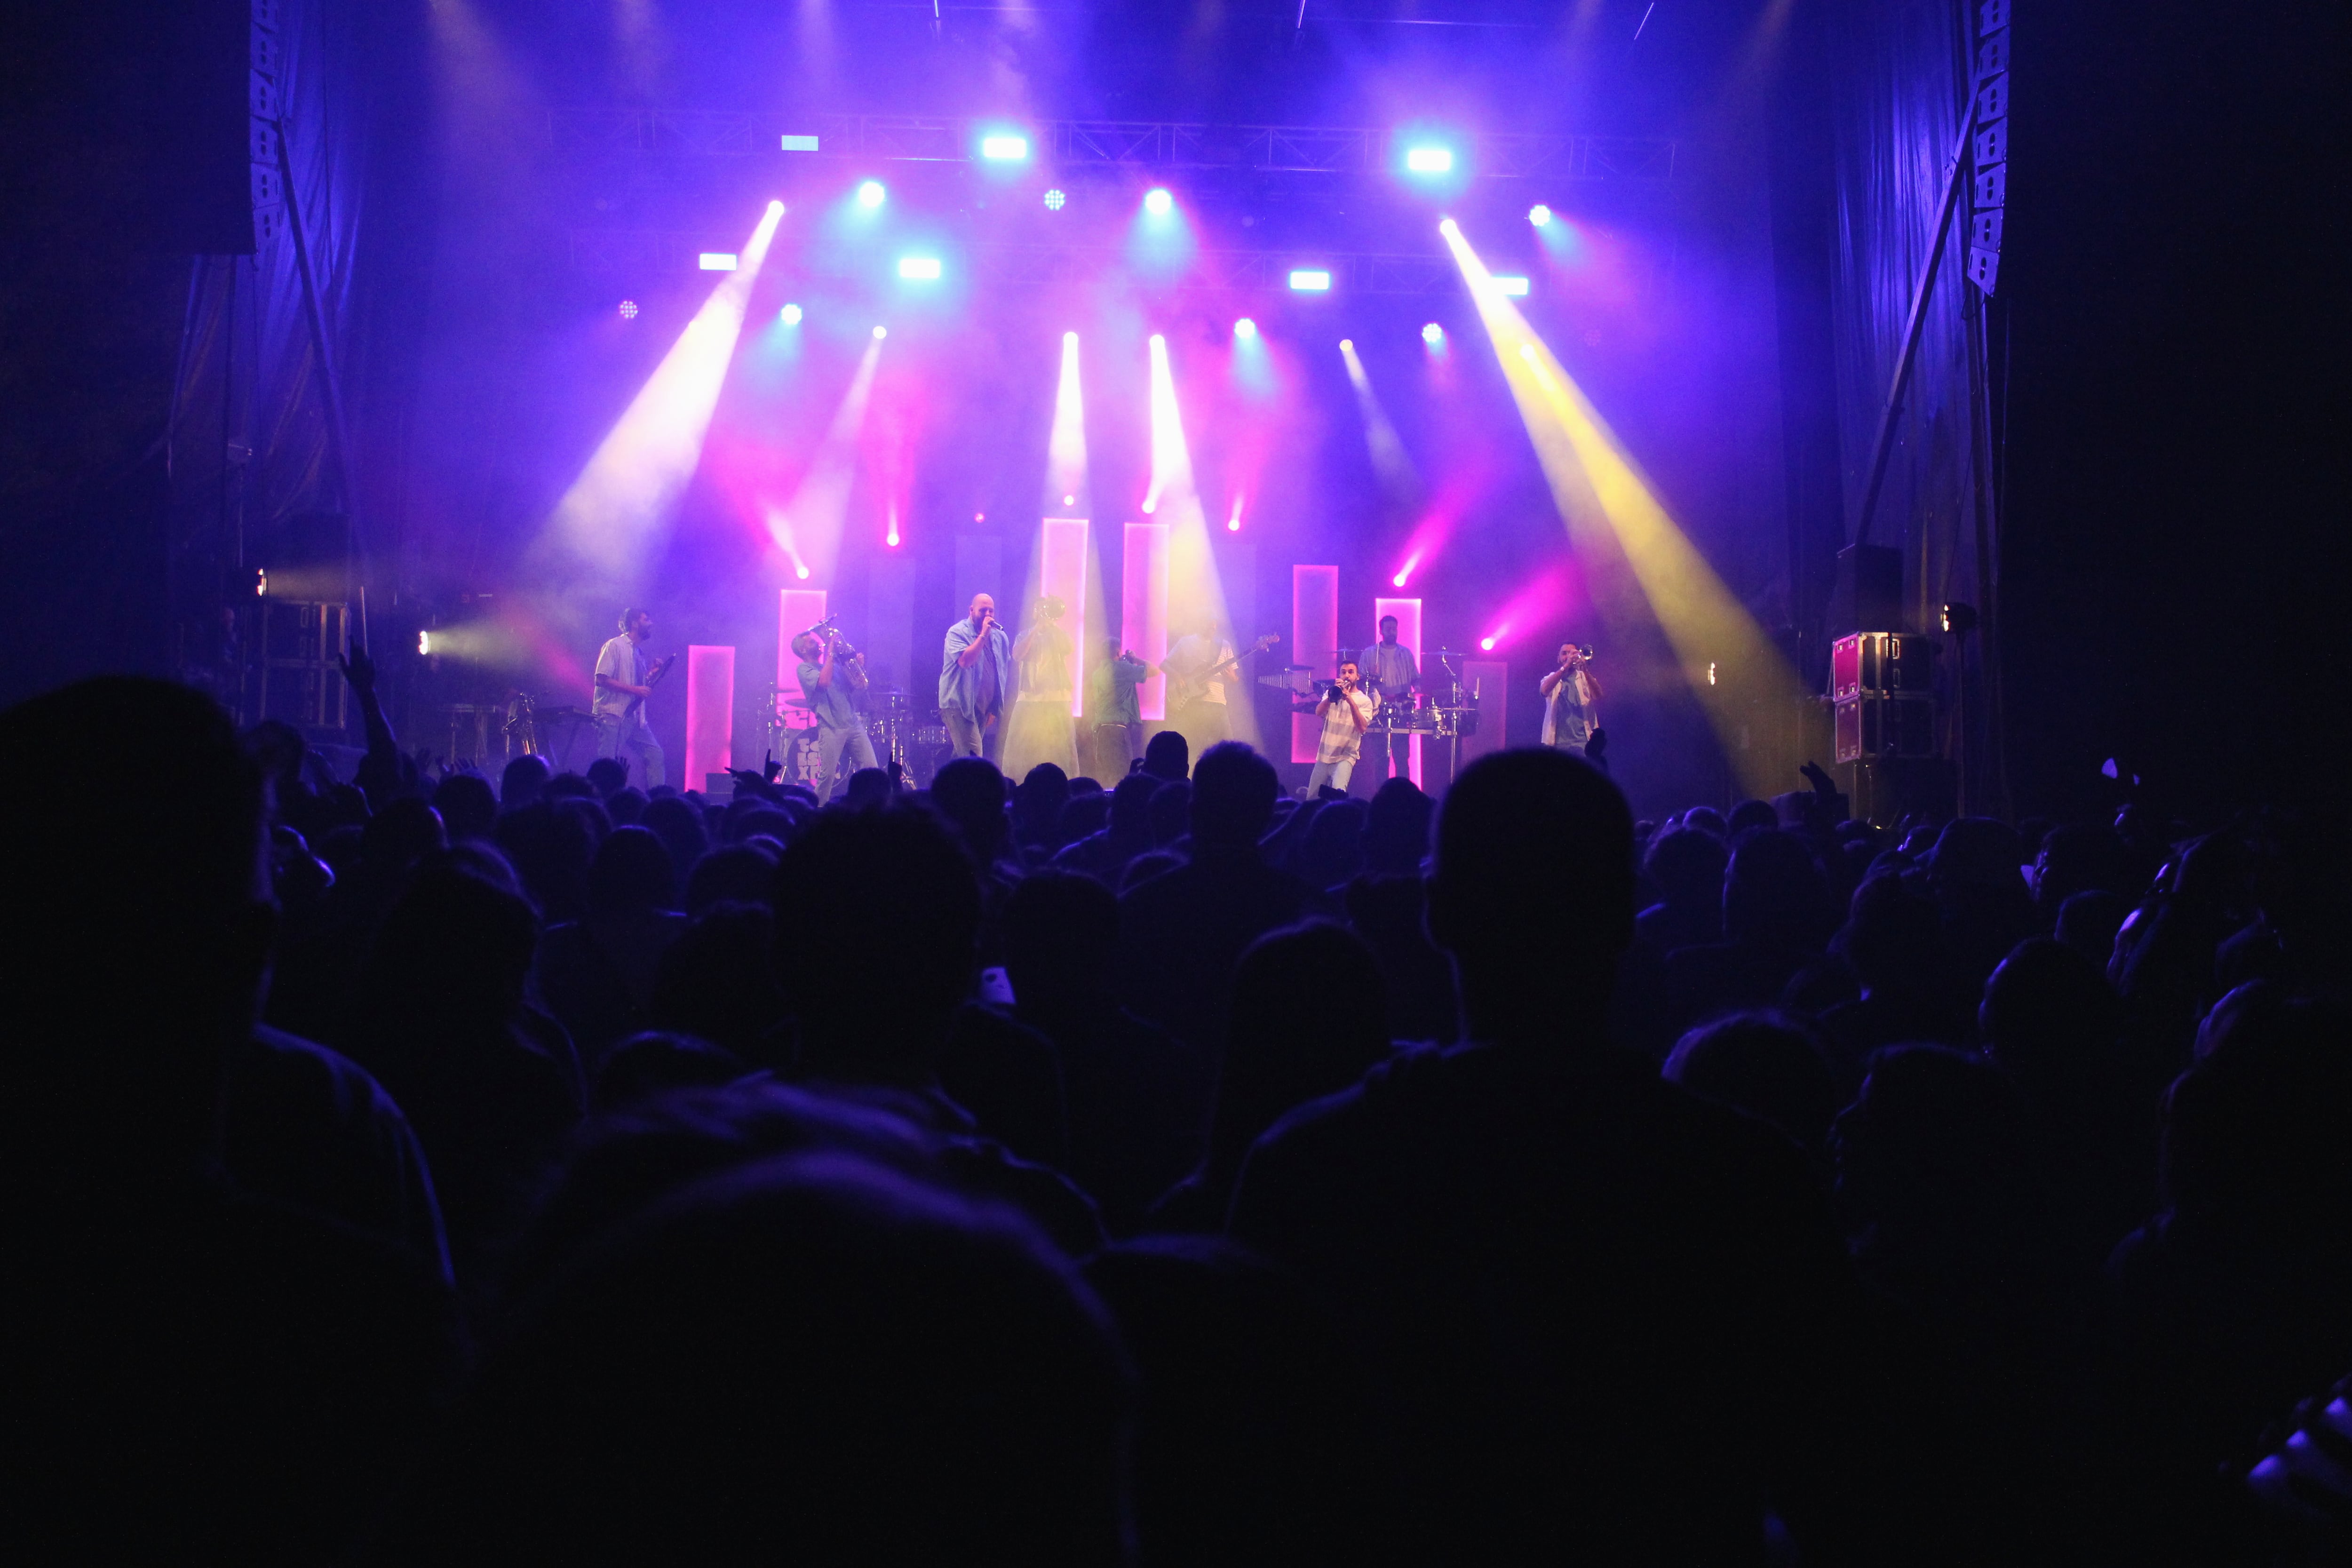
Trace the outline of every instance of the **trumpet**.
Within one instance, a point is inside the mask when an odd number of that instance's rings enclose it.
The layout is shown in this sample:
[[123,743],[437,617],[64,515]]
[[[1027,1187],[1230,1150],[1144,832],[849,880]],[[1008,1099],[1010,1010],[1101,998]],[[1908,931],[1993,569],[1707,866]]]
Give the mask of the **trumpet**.
[[821,642],[829,641],[833,646],[835,658],[844,660],[853,659],[858,657],[857,652],[837,630],[837,616],[829,616],[810,627],[802,635],[817,637]]

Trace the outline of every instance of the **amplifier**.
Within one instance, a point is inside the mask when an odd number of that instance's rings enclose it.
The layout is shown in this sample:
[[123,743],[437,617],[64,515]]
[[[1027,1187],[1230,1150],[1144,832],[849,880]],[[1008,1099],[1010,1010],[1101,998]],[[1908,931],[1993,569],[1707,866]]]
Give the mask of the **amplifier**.
[[1932,690],[1932,660],[1939,647],[1932,638],[1890,631],[1851,634],[1833,642],[1832,667],[1832,698],[1840,703],[1862,693],[1899,694],[1927,696]]
[[1933,701],[1925,696],[1892,696],[1865,692],[1835,703],[1835,758],[1840,763],[1880,756],[1925,757],[1937,753]]

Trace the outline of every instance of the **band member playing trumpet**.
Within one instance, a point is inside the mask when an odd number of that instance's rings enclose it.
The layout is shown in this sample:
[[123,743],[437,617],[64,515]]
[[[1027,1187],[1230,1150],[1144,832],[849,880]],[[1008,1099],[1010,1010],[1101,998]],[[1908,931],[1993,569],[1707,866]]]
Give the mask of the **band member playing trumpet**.
[[1315,711],[1322,725],[1316,762],[1306,790],[1308,800],[1318,798],[1325,784],[1345,793],[1360,756],[1363,734],[1380,706],[1380,700],[1362,686],[1359,666],[1353,658],[1341,661],[1337,679],[1326,690]]
[[1592,656],[1591,647],[1570,641],[1560,646],[1559,668],[1543,678],[1538,687],[1545,702],[1541,741],[1544,745],[1570,751],[1582,757],[1599,726],[1597,705],[1601,694],[1601,686],[1589,668]]
[[[861,654],[846,644],[828,622],[794,638],[793,648],[799,658],[798,677],[805,702],[817,721],[820,763],[827,800],[845,785],[847,773],[880,766],[864,721],[856,705],[856,696],[868,685]],[[836,784],[836,773],[844,775]]]

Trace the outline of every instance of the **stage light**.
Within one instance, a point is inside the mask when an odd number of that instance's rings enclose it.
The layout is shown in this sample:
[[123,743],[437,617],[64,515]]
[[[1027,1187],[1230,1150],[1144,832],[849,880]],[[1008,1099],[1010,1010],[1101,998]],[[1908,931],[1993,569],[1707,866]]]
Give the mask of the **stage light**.
[[1942,630],[1955,636],[1964,636],[1976,630],[1980,623],[1979,614],[1975,607],[1965,603],[1955,602],[1944,604],[1941,617]]
[[700,270],[709,271],[732,272],[738,270],[739,258],[736,253],[700,253],[698,257],[698,267]]
[[1411,576],[1422,562],[1423,552],[1417,550],[1409,555],[1391,579],[1392,586],[1402,589],[1405,587]]
[[856,198],[860,205],[869,209],[877,208],[884,204],[887,195],[885,188],[879,182],[869,180],[861,183],[857,189]]
[[1402,588],[1405,586],[1407,579],[1407,574],[1401,572],[1391,579],[1393,586]]
[[894,507],[888,515],[885,544],[892,549],[899,546],[901,540],[897,511]]
[[1288,286],[1293,291],[1312,292],[1328,291],[1332,284],[1329,271],[1321,269],[1293,269],[1288,276]]
[[781,136],[781,151],[788,153],[797,152],[816,153],[820,151],[820,137],[814,134],[796,134],[785,133]]
[[1424,325],[1421,331],[1421,337],[1425,343],[1434,346],[1443,344],[1445,339],[1445,334],[1442,326],[1434,321]]
[[1516,298],[1528,296],[1529,289],[1529,279],[1523,276],[1494,275],[1491,280],[1496,290],[1504,296]]
[[1234,323],[1234,333],[1236,338],[1247,340],[1255,338],[1258,334],[1258,330],[1254,321],[1245,317],[1239,320]]
[[1453,172],[1455,156],[1450,148],[1440,146],[1420,146],[1409,149],[1406,155],[1406,166],[1412,174],[1438,174]]
[[1076,503],[1075,494],[1065,494],[1063,500],[1064,506],[1073,506]]
[[1448,216],[1441,219],[1438,227],[1441,234],[1450,239],[1458,236],[1459,228],[1454,220]]
[[887,331],[886,326],[877,324],[872,330],[872,337],[878,341],[887,338]]
[[1067,198],[1065,193],[1057,187],[1045,191],[1043,199],[1046,210],[1058,212],[1065,206]]
[[799,324],[803,319],[803,310],[798,303],[787,303],[782,308],[781,320],[785,326],[793,326]]
[[900,258],[898,264],[898,274],[900,279],[910,280],[938,280],[941,275],[941,264],[939,258],[927,257],[909,257]]
[[804,564],[798,564],[795,569],[796,577],[801,580],[806,580],[811,574],[810,568]]
[[1156,188],[1148,193],[1144,200],[1145,210],[1153,216],[1163,216],[1171,213],[1173,205],[1172,195],[1165,188]]
[[257,578],[255,591],[257,596],[266,596],[268,593],[268,580],[266,568],[257,570]]
[[1074,331],[1066,331],[1063,336],[1064,345],[1075,345],[1078,341],[1078,334]]
[[1355,350],[1351,339],[1341,339],[1339,345],[1342,353],[1350,353]]
[[1480,647],[1483,651],[1490,652],[1494,650],[1496,641],[1496,637],[1490,636],[1481,638]]
[[1242,515],[1244,498],[1238,494],[1234,498],[1231,513],[1226,526],[1230,531],[1239,531],[1242,524]]
[[634,320],[639,312],[637,302],[633,300],[625,299],[619,302],[618,312],[623,320]]
[[1551,223],[1554,216],[1550,208],[1545,205],[1539,204],[1533,206],[1528,213],[1528,221],[1536,226],[1542,227]]
[[981,145],[982,158],[992,161],[1016,161],[1027,159],[1029,153],[1029,143],[1025,137],[1015,135],[994,135],[982,138]]
[[432,652],[430,630],[420,629],[417,639],[417,651],[420,656],[429,656]]
[[974,519],[975,522],[985,522],[985,512],[976,511],[974,515]]

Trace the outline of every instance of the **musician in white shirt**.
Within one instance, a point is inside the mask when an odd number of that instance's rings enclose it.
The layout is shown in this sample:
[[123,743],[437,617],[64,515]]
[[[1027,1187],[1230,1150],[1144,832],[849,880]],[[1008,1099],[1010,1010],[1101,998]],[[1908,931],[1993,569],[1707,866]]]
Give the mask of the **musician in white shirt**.
[[1213,616],[1202,616],[1192,632],[1172,645],[1159,668],[1170,678],[1168,723],[1186,733],[1195,755],[1230,735],[1227,708],[1227,683],[1237,674],[1231,665],[1236,657],[1232,644],[1219,636]]
[[1317,759],[1307,784],[1307,798],[1316,799],[1326,784],[1344,794],[1359,760],[1363,734],[1380,706],[1380,699],[1362,686],[1358,662],[1350,658],[1339,664],[1338,679],[1326,691],[1315,711],[1323,727],[1318,743]]

